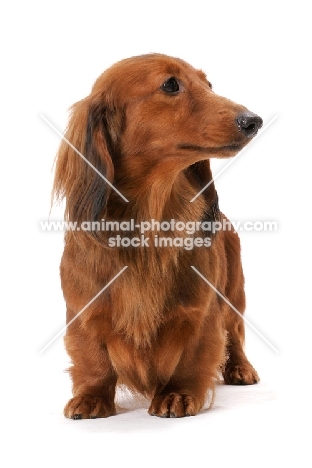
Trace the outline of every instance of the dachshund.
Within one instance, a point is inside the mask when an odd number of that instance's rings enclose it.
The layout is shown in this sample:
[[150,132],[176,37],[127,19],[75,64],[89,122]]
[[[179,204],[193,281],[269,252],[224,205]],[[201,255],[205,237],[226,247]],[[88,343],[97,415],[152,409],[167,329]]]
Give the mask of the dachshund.
[[[212,400],[216,386],[222,376],[225,384],[248,385],[257,383],[260,378],[244,354],[244,322],[241,316],[233,311],[227,300],[243,315],[245,307],[244,279],[242,270],[239,238],[234,229],[212,229],[216,222],[229,222],[219,209],[218,199],[210,167],[210,158],[227,158],[235,156],[257,133],[263,120],[242,106],[216,94],[203,71],[194,68],[183,60],[160,54],[147,54],[122,60],[109,68],[96,80],[89,95],[72,106],[67,131],[57,154],[53,195],[55,200],[65,199],[65,217],[77,227],[65,233],[65,246],[60,267],[61,283],[67,310],[67,328],[64,340],[72,365],[69,370],[73,386],[73,396],[64,408],[64,415],[71,419],[100,418],[116,415],[115,394],[117,385],[122,385],[150,399],[148,414],[161,417],[180,417],[197,415],[210,394]],[[85,229],[96,224],[96,229]],[[186,230],[183,226],[195,228]]]

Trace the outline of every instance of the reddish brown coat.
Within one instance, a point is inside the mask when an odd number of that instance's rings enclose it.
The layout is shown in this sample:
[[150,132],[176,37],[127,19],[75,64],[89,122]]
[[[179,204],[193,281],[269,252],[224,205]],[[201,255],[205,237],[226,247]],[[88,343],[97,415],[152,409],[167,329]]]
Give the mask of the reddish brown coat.
[[[73,383],[73,396],[64,409],[65,416],[73,418],[106,417],[115,413],[114,397],[116,383],[123,383],[153,399],[148,413],[160,416],[176,416],[195,415],[201,408],[209,391],[213,391],[221,369],[227,384],[251,384],[258,381],[258,375],[246,358],[243,350],[244,324],[237,314],[190,268],[192,264],[243,314],[245,306],[244,282],[241,264],[239,239],[234,230],[218,232],[213,238],[211,247],[195,247],[189,251],[181,247],[153,247],[153,232],[145,232],[150,238],[149,247],[117,248],[107,246],[109,233],[101,232],[94,233],[81,231],[67,232],[61,266],[62,287],[67,306],[67,324],[125,265],[129,266],[67,329],[65,344],[73,364],[70,370]],[[134,219],[136,223],[151,220],[201,221],[216,200],[216,194],[213,182],[194,202],[189,202],[212,178],[209,163],[210,157],[232,157],[249,141],[237,126],[236,117],[247,109],[215,94],[204,74],[181,60],[157,54],[125,59],[111,67],[98,78],[89,96],[73,106],[66,137],[130,202],[125,202],[65,141],[61,145],[57,159],[54,193],[59,198],[66,197],[66,219],[79,222],[105,219],[119,221]],[[170,76],[179,80],[178,94],[168,94],[160,88]],[[160,233],[169,236],[190,236],[183,231]]]

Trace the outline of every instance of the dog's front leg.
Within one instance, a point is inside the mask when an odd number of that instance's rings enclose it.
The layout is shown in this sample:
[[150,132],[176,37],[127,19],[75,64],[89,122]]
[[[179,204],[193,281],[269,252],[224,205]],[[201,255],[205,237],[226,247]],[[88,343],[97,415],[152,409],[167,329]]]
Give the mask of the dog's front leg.
[[69,370],[73,384],[73,398],[69,400],[64,409],[64,415],[69,418],[74,419],[96,418],[107,417],[116,414],[116,411],[114,402],[117,377],[109,358],[105,344],[98,338],[84,332],[85,331],[75,323],[68,328],[65,340],[66,349],[72,360],[72,366]]
[[[220,323],[220,316],[214,315],[207,318],[199,333],[195,334],[184,332],[180,337],[184,342],[184,348],[179,360],[172,374],[165,385],[160,384],[155,393],[148,411],[150,415],[168,418],[176,417],[193,416],[197,414],[203,405],[206,399],[209,390],[213,392],[220,368],[225,358],[225,345],[226,341],[225,334]],[[163,359],[163,369],[158,368],[158,375],[166,374],[166,372],[170,366],[170,361],[167,366]],[[171,340],[170,348],[174,348],[175,344],[178,345],[177,336]],[[168,355],[168,348],[165,353]]]
[[[240,256],[240,243],[237,234],[233,231],[227,231],[225,234],[225,248],[227,257],[228,281],[225,291],[226,296],[235,309],[231,308],[226,304],[224,304],[225,310],[224,319],[225,317],[225,327],[227,331],[227,349],[228,359],[223,369],[224,383],[232,385],[251,385],[259,382],[259,377],[256,371],[250,363],[247,358],[244,351],[244,340],[245,336],[244,323],[242,316],[244,314],[245,304],[244,279]],[[240,311],[240,315],[235,312]]]

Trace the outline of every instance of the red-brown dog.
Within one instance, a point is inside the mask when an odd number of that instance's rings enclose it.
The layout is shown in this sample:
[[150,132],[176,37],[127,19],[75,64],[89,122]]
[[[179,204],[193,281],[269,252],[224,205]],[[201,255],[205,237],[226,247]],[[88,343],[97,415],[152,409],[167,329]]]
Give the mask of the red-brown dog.
[[[255,135],[262,124],[261,118],[239,105],[214,93],[204,74],[181,60],[156,53],[123,60],[105,71],[94,84],[90,95],[73,106],[66,138],[88,161],[92,167],[65,141],[61,145],[57,160],[54,193],[58,198],[66,197],[66,218],[77,223],[118,221],[119,231],[87,231],[83,229],[67,232],[61,266],[62,287],[67,306],[67,324],[126,266],[125,270],[68,326],[65,341],[73,365],[70,369],[73,385],[73,397],[64,408],[64,415],[72,419],[105,417],[115,414],[115,386],[120,383],[151,398],[149,414],[164,417],[179,417],[197,414],[205,401],[208,392],[213,390],[220,370],[227,384],[249,385],[260,379],[243,352],[244,322],[211,287],[190,266],[195,268],[243,314],[245,306],[244,282],[241,264],[239,239],[234,230],[209,233],[209,244],[203,223],[226,220],[219,210],[208,159],[232,157]],[[128,238],[128,244],[138,233],[130,229],[126,231],[119,227],[122,222],[140,224],[151,220],[170,223],[174,219],[173,229],[162,232],[153,230],[145,231],[142,245],[117,244],[116,239]],[[201,228],[189,233],[179,227],[191,221]],[[197,198],[190,202],[209,181],[209,186]],[[164,234],[167,239],[165,245],[156,244]],[[114,190],[101,176],[105,177],[123,196]],[[188,238],[192,238],[192,248],[186,248]]]

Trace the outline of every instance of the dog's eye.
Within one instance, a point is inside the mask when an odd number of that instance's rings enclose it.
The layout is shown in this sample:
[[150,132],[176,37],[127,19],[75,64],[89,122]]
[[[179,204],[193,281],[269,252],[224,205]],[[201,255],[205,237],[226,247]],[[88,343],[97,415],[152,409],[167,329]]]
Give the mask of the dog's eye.
[[169,94],[177,94],[179,91],[179,84],[175,77],[170,77],[169,79],[165,81],[161,87],[162,90]]

